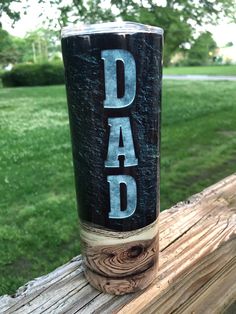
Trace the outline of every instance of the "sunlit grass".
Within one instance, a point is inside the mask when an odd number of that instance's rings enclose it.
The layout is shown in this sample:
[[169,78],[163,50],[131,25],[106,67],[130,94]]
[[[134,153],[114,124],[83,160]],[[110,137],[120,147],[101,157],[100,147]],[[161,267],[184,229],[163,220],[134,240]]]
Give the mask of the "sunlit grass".
[[236,76],[236,65],[220,65],[216,66],[202,66],[174,67],[169,67],[164,69],[164,74],[181,75],[186,75],[184,74],[191,75],[220,75],[225,76],[223,75],[230,76]]

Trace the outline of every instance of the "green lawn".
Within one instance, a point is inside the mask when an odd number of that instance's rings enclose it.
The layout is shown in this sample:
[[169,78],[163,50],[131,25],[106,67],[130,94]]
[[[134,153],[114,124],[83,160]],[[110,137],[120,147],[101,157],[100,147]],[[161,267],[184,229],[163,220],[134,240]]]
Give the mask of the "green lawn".
[[232,76],[236,76],[236,65],[221,65],[219,66],[201,66],[181,67],[172,67],[164,68],[164,74],[173,75],[221,75]]
[[[0,183],[0,252],[0,294],[13,293],[15,289],[27,281],[50,271],[79,253],[80,249],[78,237],[77,219],[68,120],[64,87],[60,86],[47,87],[0,89]],[[166,208],[226,176],[236,171],[236,82],[210,82],[164,81],[162,142],[161,207]]]

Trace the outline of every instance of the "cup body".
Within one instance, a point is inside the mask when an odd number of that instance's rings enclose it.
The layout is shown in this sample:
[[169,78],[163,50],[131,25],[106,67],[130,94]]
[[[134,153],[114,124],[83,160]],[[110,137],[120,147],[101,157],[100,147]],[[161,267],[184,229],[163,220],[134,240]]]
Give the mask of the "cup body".
[[86,277],[92,285],[102,291],[115,294],[122,294],[136,291],[144,288],[152,282],[156,275],[158,260],[158,229],[160,173],[159,169],[160,149],[161,87],[162,71],[162,53],[163,33],[161,29],[133,23],[110,23],[86,26],[82,29],[65,29],[62,35],[62,50],[65,69],[66,85],[75,177],[75,183],[80,224],[81,245]]

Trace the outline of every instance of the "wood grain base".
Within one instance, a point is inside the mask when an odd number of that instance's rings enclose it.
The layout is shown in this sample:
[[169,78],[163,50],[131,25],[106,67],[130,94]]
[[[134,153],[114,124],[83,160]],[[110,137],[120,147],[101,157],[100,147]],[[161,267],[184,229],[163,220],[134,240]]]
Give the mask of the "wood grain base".
[[97,228],[92,226],[87,223],[81,223],[80,229],[81,231],[81,247],[83,255],[84,267],[84,272],[87,279],[91,285],[101,291],[112,294],[119,295],[135,292],[143,289],[150,285],[157,275],[159,243],[158,234],[158,221],[155,222],[146,227],[130,232],[114,232]]

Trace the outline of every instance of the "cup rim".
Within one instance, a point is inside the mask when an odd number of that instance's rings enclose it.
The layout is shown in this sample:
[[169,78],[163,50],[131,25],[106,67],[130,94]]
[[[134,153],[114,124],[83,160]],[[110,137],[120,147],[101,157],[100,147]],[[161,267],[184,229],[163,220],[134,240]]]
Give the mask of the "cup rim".
[[126,21],[128,22],[121,21],[123,22],[112,22],[92,24],[80,24],[69,26],[63,27],[61,31],[61,38],[64,38],[72,36],[81,35],[89,35],[94,34],[111,33],[129,34],[138,33],[154,33],[158,34],[162,36],[164,34],[164,30],[162,28],[154,26],[139,23]]

